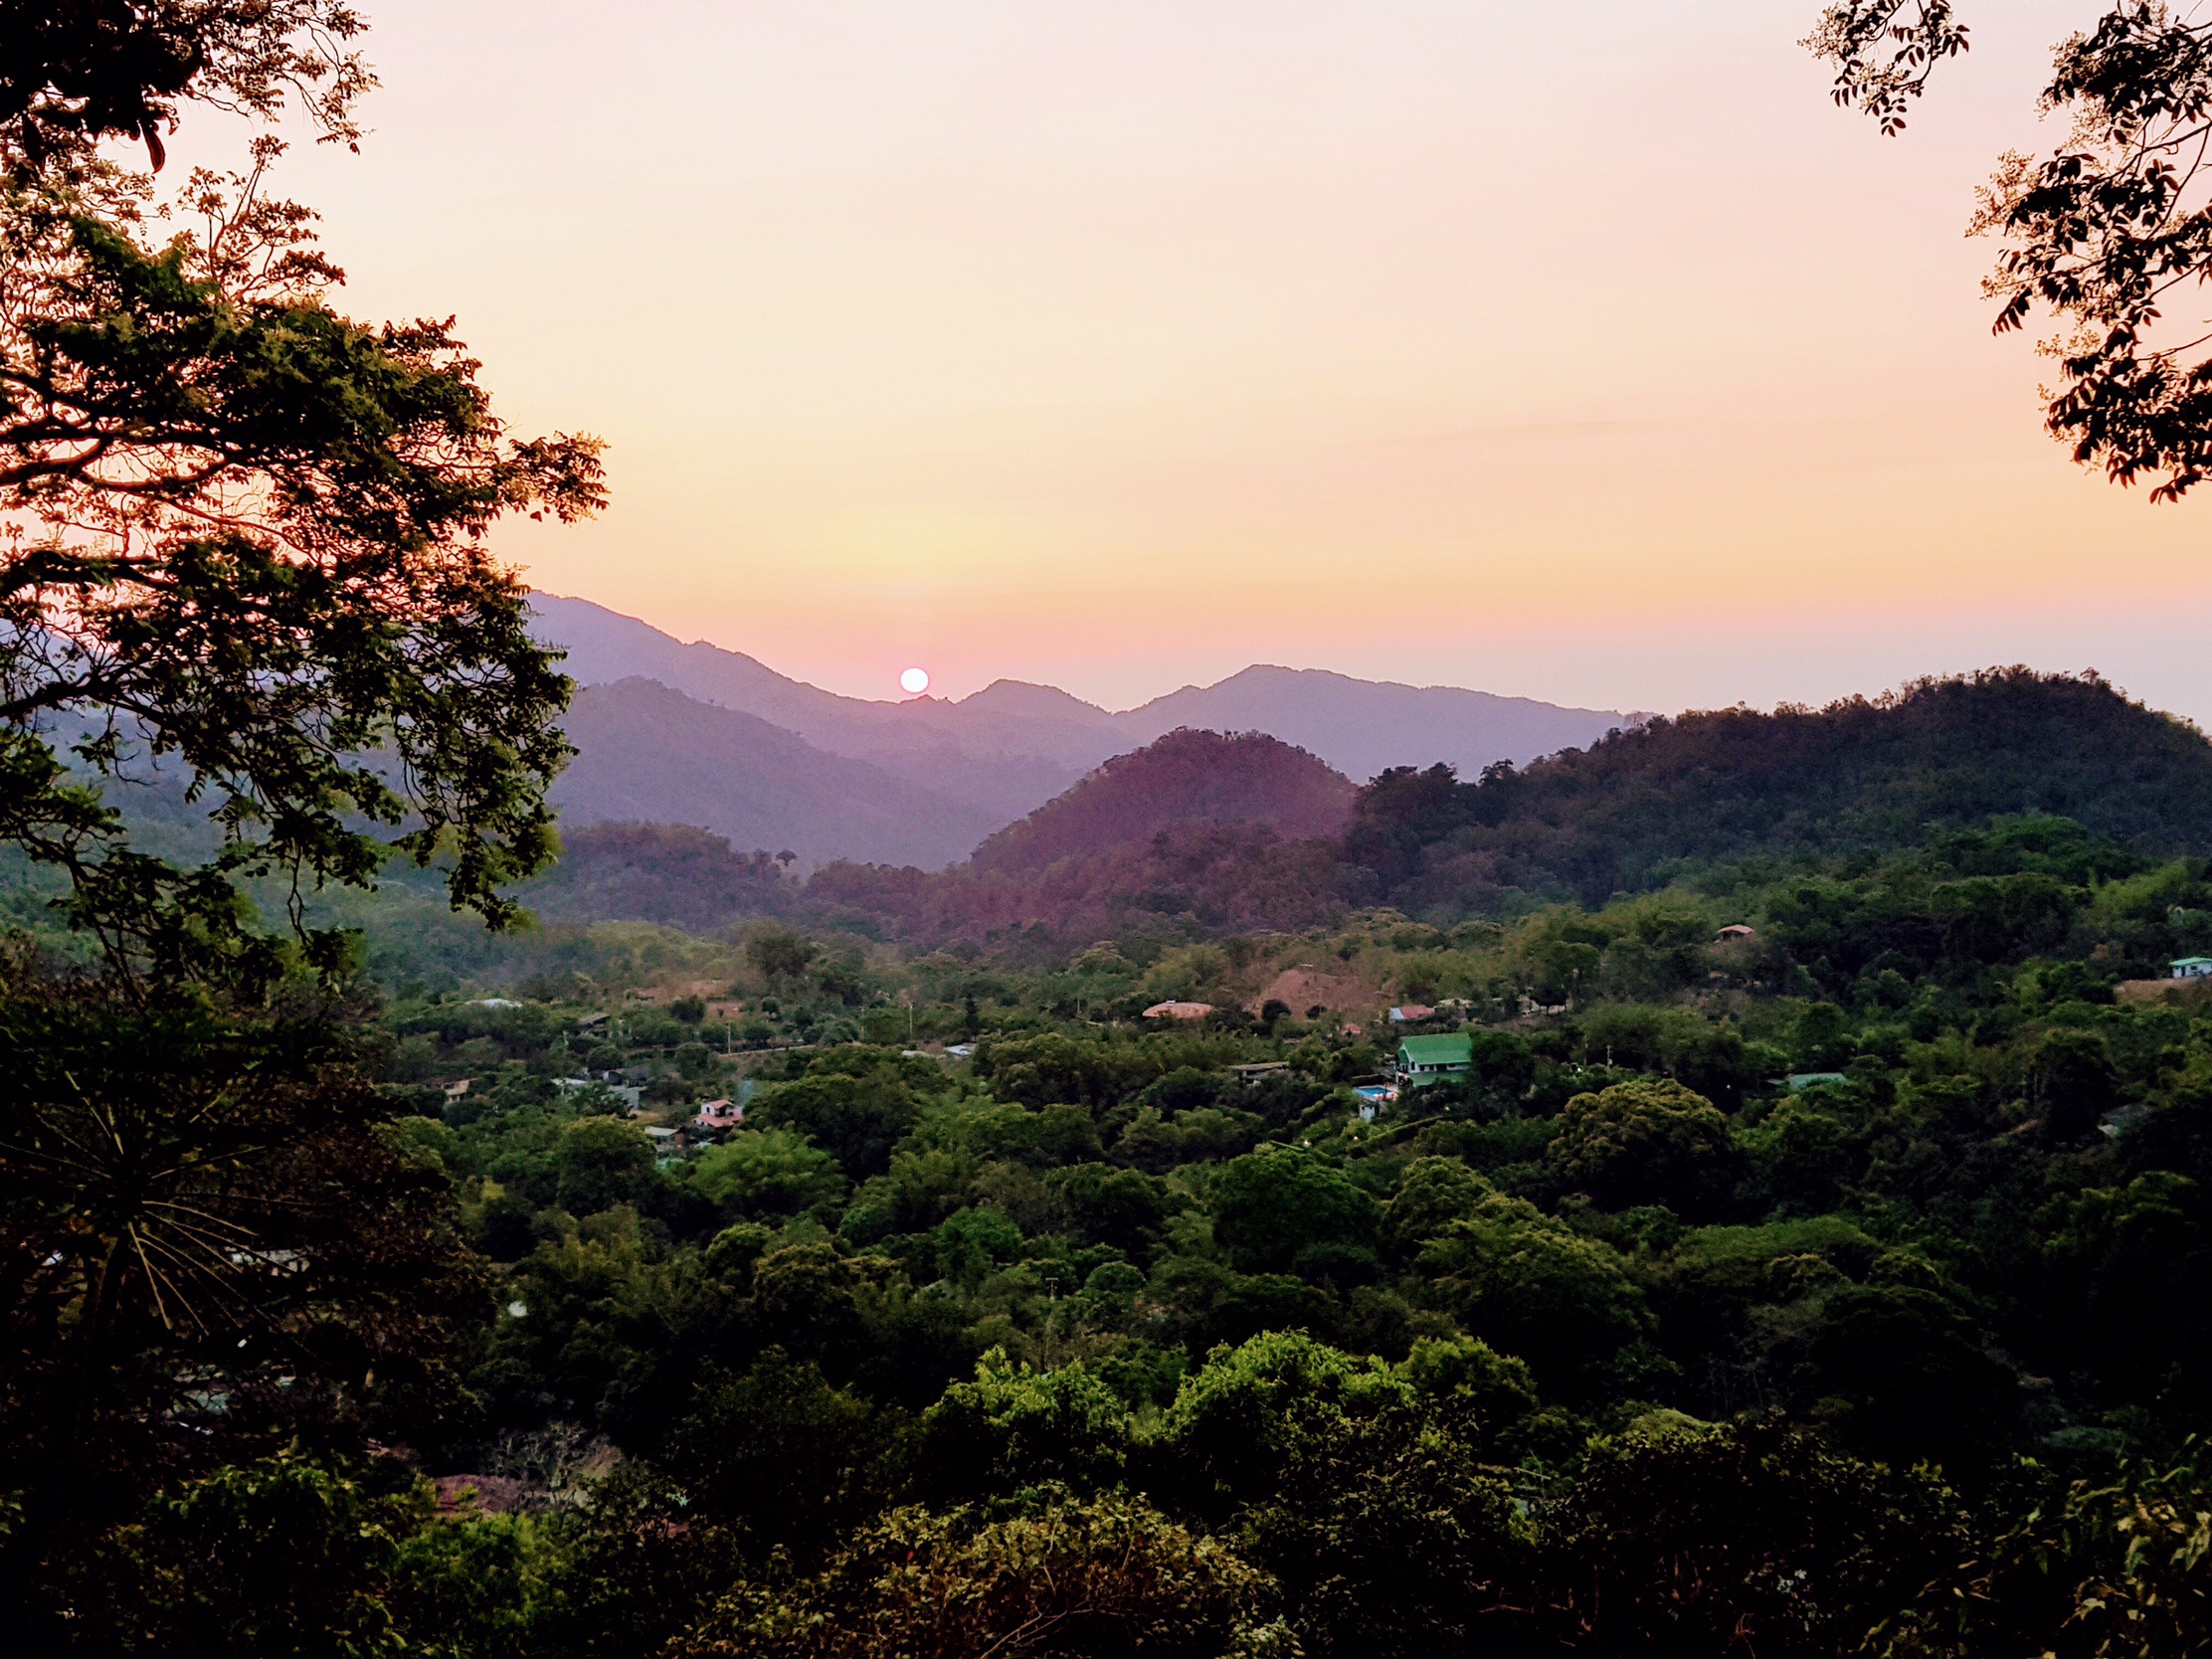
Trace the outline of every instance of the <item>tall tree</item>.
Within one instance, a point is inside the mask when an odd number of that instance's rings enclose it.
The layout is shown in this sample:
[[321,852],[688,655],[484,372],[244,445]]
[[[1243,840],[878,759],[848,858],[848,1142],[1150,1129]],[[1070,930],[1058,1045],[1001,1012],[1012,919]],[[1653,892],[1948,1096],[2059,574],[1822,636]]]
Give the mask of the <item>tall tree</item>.
[[[494,521],[514,511],[574,521],[603,503],[598,443],[586,437],[515,438],[495,415],[449,320],[365,326],[331,304],[343,274],[315,249],[312,213],[264,190],[281,143],[265,132],[244,174],[194,173],[175,200],[101,155],[102,137],[152,135],[193,97],[273,116],[292,92],[329,134],[347,138],[366,70],[338,50],[361,26],[332,0],[88,0],[64,6],[0,3],[0,154],[10,181],[0,208],[0,835],[70,876],[69,914],[100,937],[112,965],[139,979],[268,978],[276,953],[243,919],[235,889],[242,878],[289,875],[295,929],[304,887],[327,879],[366,884],[389,853],[448,858],[452,901],[501,925],[516,913],[497,888],[544,865],[553,844],[543,791],[567,754],[555,725],[569,685],[524,630],[524,588],[485,544]],[[87,774],[109,778],[146,764],[175,771],[223,829],[223,849],[209,865],[185,869],[135,849]],[[337,941],[305,934],[319,961],[335,961]]]
[[[502,925],[517,914],[499,887],[545,864],[553,846],[544,791],[568,752],[556,725],[570,684],[524,631],[524,588],[486,541],[506,513],[576,519],[602,504],[599,445],[588,437],[515,438],[496,417],[450,322],[363,325],[331,302],[343,274],[315,248],[313,213],[264,189],[282,146],[265,127],[242,174],[196,171],[171,195],[128,166],[195,99],[271,120],[289,103],[343,141],[368,73],[344,48],[362,26],[337,0],[0,0],[0,838],[67,875],[66,912],[103,946],[105,973],[67,983],[11,951],[0,977],[0,1601],[74,1630],[67,1562],[74,1542],[123,1514],[146,1484],[289,1436],[341,1449],[436,1422],[446,1333],[480,1301],[443,1176],[393,1131],[394,1106],[367,1082],[344,1006],[268,994],[287,955],[245,903],[248,879],[289,877],[291,931],[324,969],[342,963],[342,941],[306,927],[304,895],[318,881],[368,884],[393,853],[446,862],[452,902]],[[214,858],[190,865],[135,847],[108,794],[151,769],[179,782],[222,831]]]

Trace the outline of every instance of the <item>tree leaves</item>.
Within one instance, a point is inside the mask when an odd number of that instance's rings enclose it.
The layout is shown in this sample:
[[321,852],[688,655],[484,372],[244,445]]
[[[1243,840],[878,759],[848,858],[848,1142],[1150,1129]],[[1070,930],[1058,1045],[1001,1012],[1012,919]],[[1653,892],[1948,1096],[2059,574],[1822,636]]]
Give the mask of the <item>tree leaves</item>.
[[[142,975],[265,981],[270,970],[232,896],[239,880],[286,874],[296,895],[325,879],[367,886],[388,854],[445,862],[452,901],[500,927],[519,914],[499,888],[547,864],[554,844],[543,792],[569,752],[554,726],[570,686],[525,632],[523,586],[482,543],[494,520],[518,509],[578,519],[603,502],[597,443],[576,437],[511,441],[474,379],[475,366],[443,322],[365,327],[332,310],[325,295],[336,275],[312,250],[309,214],[260,194],[260,173],[280,147],[265,139],[252,177],[193,181],[211,228],[150,248],[130,220],[128,199],[69,187],[16,193],[0,210],[0,508],[21,514],[0,564],[0,725],[15,761],[0,771],[0,831],[72,877],[71,919],[97,932],[114,966]],[[179,869],[126,848],[118,822],[66,782],[54,758],[56,728],[91,717],[94,730],[72,747],[78,768],[112,779],[132,764],[177,767],[223,830],[222,853],[201,870]],[[335,940],[308,941],[319,966],[336,961]]]
[[[2039,349],[2059,366],[2059,382],[2042,390],[2048,428],[2084,465],[2097,465],[2120,485],[2155,477],[2152,500],[2175,501],[2212,473],[2212,333],[2167,316],[2183,289],[2201,285],[2212,266],[2212,179],[2204,171],[2212,135],[2212,27],[2151,0],[2124,0],[2106,11],[2092,30],[2061,43],[2041,103],[2074,117],[2067,139],[2044,160],[2009,152],[1983,190],[1970,229],[2006,243],[1983,289],[1998,306],[1994,332],[2022,330],[2038,309],[2048,309],[2056,327]],[[1905,106],[1923,93],[1936,62],[1966,51],[1966,31],[1943,0],[1850,0],[1830,7],[1804,45],[1836,67],[1835,101],[1874,114],[1886,135],[1903,130]]]
[[157,171],[165,159],[157,129],[174,124],[180,101],[197,100],[273,119],[290,98],[327,137],[351,143],[360,136],[352,105],[374,83],[361,59],[343,48],[365,28],[359,15],[340,0],[0,0],[0,158],[20,167],[77,159],[103,136],[141,138]]
[[1956,20],[1949,0],[1846,0],[1827,8],[1813,32],[1800,44],[1837,68],[1831,95],[1838,106],[1860,108],[1876,117],[1886,135],[1898,134],[1907,125],[1903,113],[1912,100],[1922,95],[1936,64],[1968,51],[1968,30]]

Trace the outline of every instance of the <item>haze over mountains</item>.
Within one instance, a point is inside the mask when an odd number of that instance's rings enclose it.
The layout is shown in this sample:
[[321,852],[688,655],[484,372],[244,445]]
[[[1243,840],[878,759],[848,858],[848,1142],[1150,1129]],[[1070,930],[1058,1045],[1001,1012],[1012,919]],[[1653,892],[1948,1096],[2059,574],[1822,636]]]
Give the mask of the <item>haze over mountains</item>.
[[795,733],[757,717],[693,700],[652,679],[635,677],[579,691],[563,723],[578,752],[552,794],[568,823],[663,823],[709,828],[742,849],[793,850],[810,865],[837,858],[937,865],[957,860],[1003,822],[999,814],[859,761],[816,747]]
[[934,867],[963,858],[980,840],[1063,792],[1106,760],[1180,728],[1265,732],[1311,753],[1358,783],[1390,766],[1450,763],[1468,778],[1502,758],[1520,764],[1567,747],[1585,747],[1630,717],[1467,690],[1365,681],[1326,671],[1255,665],[1209,687],[1187,686],[1129,711],[1109,712],[1054,687],[1003,679],[957,702],[926,697],[888,703],[841,696],[782,675],[751,656],[703,643],[690,644],[588,601],[536,594],[537,637],[568,650],[567,670],[583,686],[567,726],[581,753],[553,794],[569,823],[652,821],[702,825],[742,844],[793,849],[809,864],[839,858]]

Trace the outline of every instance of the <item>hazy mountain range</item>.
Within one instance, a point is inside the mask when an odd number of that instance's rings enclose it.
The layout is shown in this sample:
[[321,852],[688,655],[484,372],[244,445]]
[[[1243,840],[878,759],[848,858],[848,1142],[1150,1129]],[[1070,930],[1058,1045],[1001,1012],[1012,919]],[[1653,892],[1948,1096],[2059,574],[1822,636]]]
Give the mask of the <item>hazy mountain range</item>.
[[1209,687],[1188,686],[1127,711],[1107,711],[1054,687],[1003,679],[959,701],[925,697],[896,702],[850,698],[784,676],[747,654],[676,638],[585,600],[533,595],[537,637],[568,651],[567,670],[583,686],[566,725],[580,752],[553,795],[569,823],[661,822],[700,825],[747,846],[794,850],[809,865],[838,858],[936,867],[965,857],[980,839],[1056,797],[1102,763],[1179,728],[1269,732],[1360,782],[1390,766],[1450,763],[1466,778],[1501,758],[1524,764],[1540,755],[1589,744],[1631,717],[1450,687],[1414,687],[1316,670],[1254,665]]

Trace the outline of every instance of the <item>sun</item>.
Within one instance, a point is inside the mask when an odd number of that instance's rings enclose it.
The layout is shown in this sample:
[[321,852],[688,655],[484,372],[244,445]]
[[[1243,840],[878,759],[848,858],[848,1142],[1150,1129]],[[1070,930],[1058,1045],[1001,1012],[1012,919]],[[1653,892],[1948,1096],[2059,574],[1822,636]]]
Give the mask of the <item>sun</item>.
[[909,667],[900,674],[899,683],[907,693],[917,695],[926,691],[930,682],[930,677],[926,670],[919,667]]

